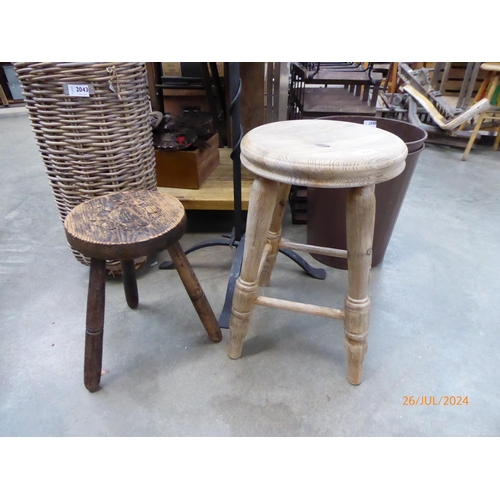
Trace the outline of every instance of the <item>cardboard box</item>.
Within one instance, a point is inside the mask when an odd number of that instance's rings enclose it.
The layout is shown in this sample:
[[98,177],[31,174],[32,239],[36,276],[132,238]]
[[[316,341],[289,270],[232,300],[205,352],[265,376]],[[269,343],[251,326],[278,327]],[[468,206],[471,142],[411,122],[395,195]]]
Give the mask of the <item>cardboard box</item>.
[[193,151],[177,151],[173,152],[157,149],[155,151],[156,163],[157,185],[161,187],[168,187],[192,189],[198,189],[220,163],[219,146],[219,135],[215,134],[207,141],[209,146],[204,150],[197,149]]

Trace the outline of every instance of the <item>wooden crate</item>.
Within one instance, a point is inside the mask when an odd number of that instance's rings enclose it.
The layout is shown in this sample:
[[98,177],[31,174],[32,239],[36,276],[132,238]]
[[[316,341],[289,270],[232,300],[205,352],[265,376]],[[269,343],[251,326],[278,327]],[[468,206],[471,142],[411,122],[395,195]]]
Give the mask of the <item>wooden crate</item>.
[[[452,62],[446,81],[445,81],[442,90],[441,88],[442,80],[445,72],[444,68],[440,68],[437,75],[435,78],[435,85],[434,83],[435,90],[440,90],[444,96],[458,96],[464,84],[464,80],[468,63],[464,62]],[[472,97],[475,97],[486,75],[484,70],[480,69],[475,80],[472,95]]]
[[191,189],[198,189],[220,163],[219,147],[219,137],[217,133],[208,140],[209,147],[204,150],[197,149],[194,151],[177,151],[173,152],[155,149],[156,163],[157,185],[161,187],[167,187]]

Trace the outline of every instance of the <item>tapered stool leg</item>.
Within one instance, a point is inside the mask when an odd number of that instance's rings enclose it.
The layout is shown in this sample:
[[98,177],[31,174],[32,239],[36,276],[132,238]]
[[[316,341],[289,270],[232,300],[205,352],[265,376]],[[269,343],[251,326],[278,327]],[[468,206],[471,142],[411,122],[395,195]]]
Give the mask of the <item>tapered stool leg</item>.
[[230,339],[228,351],[228,357],[235,359],[240,358],[244,340],[248,332],[250,319],[254,308],[257,295],[259,269],[268,232],[270,226],[277,197],[278,183],[257,176],[253,183],[250,196],[247,220],[244,253],[241,272],[236,284],[233,298],[232,311],[230,322]]
[[196,276],[180,244],[178,242],[167,248],[173,263],[187,292],[210,339],[214,342],[220,342],[222,338],[221,330],[212,309]]
[[138,293],[134,261],[132,260],[122,260],[121,263],[123,278],[124,289],[127,303],[129,307],[133,309],[137,308],[138,304]]
[[271,245],[271,249],[263,266],[259,280],[259,286],[268,286],[270,281],[271,275],[275,265],[282,234],[282,221],[285,212],[290,191],[292,185],[280,183],[277,195],[276,203],[269,231],[267,237],[267,242]]
[[87,305],[86,326],[85,351],[84,372],[84,383],[86,388],[91,392],[96,392],[99,388],[102,369],[103,334],[105,305],[105,290],[106,268],[106,260],[91,259]]
[[362,377],[362,366],[367,347],[367,339],[369,324],[370,302],[368,295],[369,276],[372,260],[372,251],[375,217],[375,185],[363,187],[353,188],[348,193],[346,209],[347,248],[348,256],[348,293],[345,301],[344,316],[344,323],[345,341],[348,359],[348,379],[351,384],[357,385],[361,383]]

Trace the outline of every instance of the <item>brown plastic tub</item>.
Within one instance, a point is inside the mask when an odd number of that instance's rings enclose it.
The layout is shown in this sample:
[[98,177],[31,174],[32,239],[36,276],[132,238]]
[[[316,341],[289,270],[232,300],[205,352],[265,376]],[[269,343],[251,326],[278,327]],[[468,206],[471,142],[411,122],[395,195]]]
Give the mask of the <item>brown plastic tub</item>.
[[[421,128],[398,120],[368,116],[346,116],[340,115],[320,119],[343,121],[363,124],[367,120],[376,122],[378,128],[393,133],[403,140],[408,148],[408,153],[405,170],[398,176],[388,181],[376,185],[376,212],[374,236],[372,266],[376,266],[383,260],[410,182],[420,154],[425,147],[424,142],[428,134]],[[313,245],[341,249],[346,249],[346,217],[345,208],[348,189],[312,188],[307,189],[307,243]],[[312,254],[315,259],[328,266],[340,269],[347,269],[347,260],[338,258]]]

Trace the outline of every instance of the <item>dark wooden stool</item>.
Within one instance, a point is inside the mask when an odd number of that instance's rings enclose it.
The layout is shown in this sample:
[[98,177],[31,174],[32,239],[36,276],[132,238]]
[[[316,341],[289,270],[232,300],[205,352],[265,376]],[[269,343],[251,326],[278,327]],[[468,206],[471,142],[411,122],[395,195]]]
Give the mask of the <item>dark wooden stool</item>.
[[77,206],[66,217],[64,226],[69,244],[84,255],[91,259],[87,310],[84,373],[84,384],[91,393],[99,389],[102,365],[103,331],[105,303],[106,260],[120,260],[122,265],[125,294],[128,306],[135,309],[138,304],[138,295],[134,264],[134,259],[162,251],[167,249],[191,300],[212,342],[219,342],[222,338],[221,330],[209,303],[179,242],[186,230],[186,219],[184,207],[175,197],[155,191],[142,190],[116,193],[92,199]]

